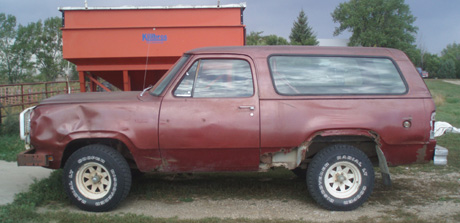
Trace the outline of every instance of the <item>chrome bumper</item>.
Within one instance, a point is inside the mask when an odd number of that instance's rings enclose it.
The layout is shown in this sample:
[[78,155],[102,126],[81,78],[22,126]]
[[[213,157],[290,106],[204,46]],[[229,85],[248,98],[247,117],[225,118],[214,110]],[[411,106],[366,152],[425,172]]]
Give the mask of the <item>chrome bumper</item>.
[[435,146],[434,158],[433,156],[434,165],[447,165],[447,161],[448,149],[438,145]]

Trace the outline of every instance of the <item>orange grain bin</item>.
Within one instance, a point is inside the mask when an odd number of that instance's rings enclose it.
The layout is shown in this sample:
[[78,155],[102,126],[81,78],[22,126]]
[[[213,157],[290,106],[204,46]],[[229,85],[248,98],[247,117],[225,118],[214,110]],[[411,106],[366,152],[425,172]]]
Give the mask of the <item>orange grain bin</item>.
[[247,5],[242,3],[238,4],[215,6],[184,6],[162,7],[97,7],[81,8],[69,7],[59,8],[63,15],[63,26],[62,30],[63,46],[63,58],[77,65],[80,78],[81,91],[84,92],[86,88],[86,80],[90,80],[89,90],[95,91],[97,85],[104,87],[99,80],[104,80],[124,91],[141,90],[146,86],[153,84],[171,67],[184,52],[194,48],[210,46],[240,46],[245,44],[245,27],[243,23],[243,11]]

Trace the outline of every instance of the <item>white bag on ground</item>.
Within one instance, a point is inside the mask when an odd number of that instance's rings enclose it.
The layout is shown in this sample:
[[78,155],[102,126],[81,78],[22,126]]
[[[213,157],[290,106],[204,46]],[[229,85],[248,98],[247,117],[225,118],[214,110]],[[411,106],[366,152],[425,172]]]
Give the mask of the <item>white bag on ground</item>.
[[460,129],[452,126],[452,125],[446,122],[438,121],[435,122],[434,131],[435,131],[434,136],[437,137],[441,136],[446,133],[448,132],[453,133],[460,133]]

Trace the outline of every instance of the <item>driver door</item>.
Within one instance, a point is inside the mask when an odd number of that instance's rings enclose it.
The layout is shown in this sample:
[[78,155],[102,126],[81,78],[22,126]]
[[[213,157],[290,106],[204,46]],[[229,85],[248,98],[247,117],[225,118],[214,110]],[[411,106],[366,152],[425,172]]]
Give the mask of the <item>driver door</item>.
[[259,102],[255,82],[252,63],[250,59],[240,56],[241,57],[222,58],[196,57],[190,63],[188,68],[168,91],[163,100],[160,113],[159,128],[159,137],[160,149],[164,167],[166,171],[188,172],[209,171],[228,171],[257,170],[259,165]]

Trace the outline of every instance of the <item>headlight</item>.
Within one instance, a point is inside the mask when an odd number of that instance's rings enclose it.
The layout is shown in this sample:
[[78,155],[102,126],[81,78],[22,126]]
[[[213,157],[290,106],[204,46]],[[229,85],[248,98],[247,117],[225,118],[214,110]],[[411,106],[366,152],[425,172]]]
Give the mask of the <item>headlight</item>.
[[20,124],[20,136],[22,140],[27,140],[30,132],[30,117],[32,112],[35,107],[36,106],[25,109],[23,112],[21,112],[19,116]]

